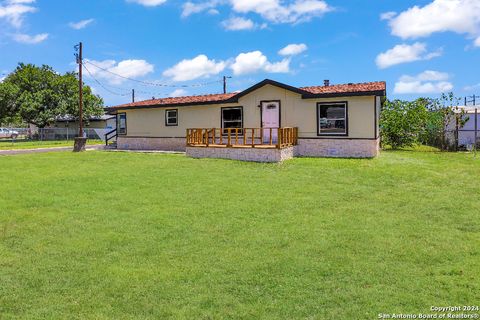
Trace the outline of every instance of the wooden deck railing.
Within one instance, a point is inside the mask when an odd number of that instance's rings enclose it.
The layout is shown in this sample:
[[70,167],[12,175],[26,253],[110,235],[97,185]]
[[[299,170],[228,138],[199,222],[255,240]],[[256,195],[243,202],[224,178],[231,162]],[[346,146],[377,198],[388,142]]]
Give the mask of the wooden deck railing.
[[192,128],[186,130],[186,139],[187,146],[210,147],[248,147],[279,148],[284,148],[297,145],[298,137],[298,128],[290,127],[285,127],[281,128],[231,128],[227,129],[215,128]]

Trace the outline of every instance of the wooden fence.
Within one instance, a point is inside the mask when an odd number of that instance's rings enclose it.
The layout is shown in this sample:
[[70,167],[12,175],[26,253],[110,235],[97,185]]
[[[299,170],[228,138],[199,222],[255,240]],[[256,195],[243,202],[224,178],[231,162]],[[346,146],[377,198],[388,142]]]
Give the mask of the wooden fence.
[[284,148],[297,145],[298,135],[298,128],[287,127],[281,128],[231,128],[227,129],[215,128],[192,128],[186,130],[187,146],[210,147],[243,147]]

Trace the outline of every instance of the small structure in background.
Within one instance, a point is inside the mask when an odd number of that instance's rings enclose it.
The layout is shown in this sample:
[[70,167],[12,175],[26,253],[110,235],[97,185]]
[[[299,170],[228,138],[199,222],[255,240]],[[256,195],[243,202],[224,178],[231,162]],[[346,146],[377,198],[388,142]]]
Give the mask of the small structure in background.
[[[26,128],[11,128],[9,129],[19,133],[17,135],[18,140],[37,140],[44,141],[67,140],[73,140],[78,135],[79,129],[79,121],[71,116],[68,115],[59,117],[50,125],[44,128],[39,128],[31,123]],[[104,140],[106,133],[116,128],[116,116],[107,114],[96,117],[91,117],[88,121],[84,122],[83,134],[87,139],[98,140]]]
[[461,118],[466,120],[465,124],[460,128],[455,128],[455,124],[456,123],[452,122],[451,127],[446,129],[450,131],[455,131],[458,143],[458,147],[467,149],[468,150],[473,150],[480,143],[478,131],[479,129],[478,127],[480,123],[480,106],[458,106],[453,108],[454,112],[457,114],[462,114]]
[[[116,128],[116,117],[113,115],[108,115],[104,114],[106,115],[91,117],[84,125],[84,135],[89,139],[102,139],[106,132]],[[72,137],[78,132],[79,128],[79,121],[71,116],[68,115],[57,118],[56,121],[47,129],[56,129],[57,134],[61,134],[67,136]]]

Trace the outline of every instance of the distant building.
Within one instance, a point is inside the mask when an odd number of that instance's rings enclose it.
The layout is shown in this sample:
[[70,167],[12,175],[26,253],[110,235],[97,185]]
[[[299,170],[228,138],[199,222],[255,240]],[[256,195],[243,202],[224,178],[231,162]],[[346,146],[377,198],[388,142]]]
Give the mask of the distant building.
[[[480,138],[480,106],[459,106],[454,108],[455,112],[458,113],[465,112],[463,118],[469,118],[465,124],[462,128],[459,128],[458,135],[458,146],[468,147],[475,144],[475,129],[477,129],[477,144]],[[454,121],[451,122],[449,130],[455,130],[456,125]],[[477,128],[475,126],[475,116],[477,120]]]
[[[87,121],[84,122],[84,128],[97,129],[111,129],[111,130],[116,128],[116,115],[103,115],[98,117],[92,117]],[[63,116],[58,118],[53,124],[48,127],[51,128],[67,128],[73,131],[78,131],[79,127],[79,121],[75,119],[71,116]]]

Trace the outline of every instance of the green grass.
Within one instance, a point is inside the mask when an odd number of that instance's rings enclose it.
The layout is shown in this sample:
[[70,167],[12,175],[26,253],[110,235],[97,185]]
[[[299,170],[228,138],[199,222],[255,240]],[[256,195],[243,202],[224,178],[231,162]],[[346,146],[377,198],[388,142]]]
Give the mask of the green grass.
[[[23,140],[19,140],[14,142],[9,140],[10,141],[4,141],[0,140],[0,150],[6,150],[29,149],[45,148],[56,147],[73,147],[74,141],[72,140],[46,141],[39,141]],[[87,140],[87,145],[93,145],[105,143],[100,140]]]
[[207,159],[196,160],[177,155],[93,152],[78,154],[68,152],[0,157],[0,319],[376,319],[379,313],[429,313],[430,306],[477,305],[480,300],[480,160],[470,154],[400,151],[382,153],[379,158],[370,160],[297,158],[280,165]]

